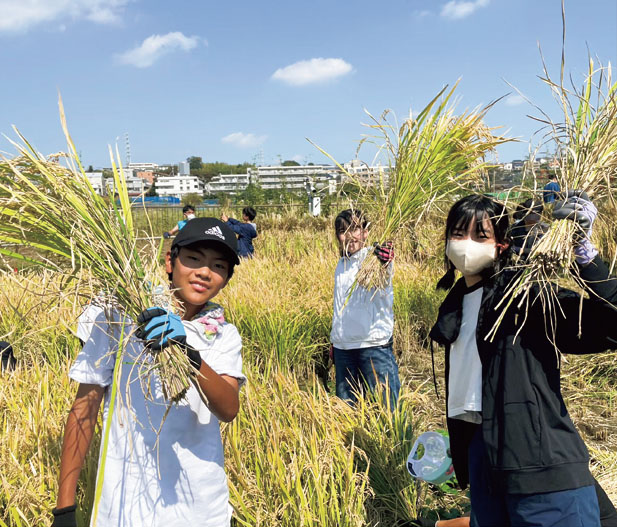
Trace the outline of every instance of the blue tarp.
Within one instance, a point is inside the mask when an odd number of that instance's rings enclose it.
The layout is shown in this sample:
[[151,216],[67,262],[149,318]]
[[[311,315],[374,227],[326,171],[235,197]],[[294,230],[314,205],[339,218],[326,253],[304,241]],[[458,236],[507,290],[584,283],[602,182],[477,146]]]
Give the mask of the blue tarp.
[[134,203],[141,203],[142,201],[148,204],[180,204],[180,199],[175,197],[167,196],[155,196],[153,197],[146,197],[142,198],[142,197],[133,198],[132,201]]

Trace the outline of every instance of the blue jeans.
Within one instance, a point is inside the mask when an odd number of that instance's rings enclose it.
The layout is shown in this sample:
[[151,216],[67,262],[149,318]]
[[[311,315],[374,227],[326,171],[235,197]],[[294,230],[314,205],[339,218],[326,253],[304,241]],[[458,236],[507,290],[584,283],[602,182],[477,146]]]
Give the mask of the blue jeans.
[[397,364],[392,351],[392,338],[387,344],[380,346],[344,350],[333,347],[336,377],[336,395],[352,405],[357,399],[358,393],[363,393],[366,387],[370,391],[374,391],[377,383],[389,386],[391,408],[394,408],[398,399],[400,388],[400,383]]
[[481,432],[479,428],[469,448],[469,465],[471,508],[471,527],[493,527],[498,526],[509,527],[601,527],[596,491],[593,485],[570,490],[533,494],[492,494],[489,490],[485,451]]

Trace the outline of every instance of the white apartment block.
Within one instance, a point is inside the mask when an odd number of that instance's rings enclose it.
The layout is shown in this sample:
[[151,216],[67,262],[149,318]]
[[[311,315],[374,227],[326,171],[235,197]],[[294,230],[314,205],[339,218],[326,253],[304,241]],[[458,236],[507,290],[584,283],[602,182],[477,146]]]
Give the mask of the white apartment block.
[[203,194],[205,188],[203,183],[197,176],[159,176],[155,184],[156,191],[159,196],[171,196],[181,198],[183,195],[191,193]]
[[206,185],[206,190],[209,194],[224,193],[234,194],[242,191],[246,189],[250,182],[249,173],[243,174],[219,174],[218,176],[214,176]]
[[102,172],[89,172],[85,174],[87,178],[97,194],[101,195],[105,195],[106,191],[105,180]]
[[[220,174],[212,178],[206,186],[207,192],[211,194],[221,193],[234,194],[244,191],[250,183],[257,184],[264,190],[272,189],[277,190],[304,190],[308,178],[316,188],[330,187],[342,184],[345,179],[344,173],[335,165],[322,165],[288,166],[275,165],[249,168],[245,174]],[[363,162],[355,160],[344,165],[345,170],[359,179],[366,180],[367,184],[379,177],[388,177],[388,167],[376,166],[369,166]]]
[[295,190],[304,189],[307,178],[311,178],[315,185],[327,185],[331,179],[340,180],[341,171],[335,165],[308,165],[306,166],[262,166],[254,168],[250,168],[246,171],[250,178],[250,182],[258,184],[263,190],[272,189],[280,189]]
[[159,165],[155,163],[129,163],[128,168],[129,169],[139,171],[145,171],[158,169]]

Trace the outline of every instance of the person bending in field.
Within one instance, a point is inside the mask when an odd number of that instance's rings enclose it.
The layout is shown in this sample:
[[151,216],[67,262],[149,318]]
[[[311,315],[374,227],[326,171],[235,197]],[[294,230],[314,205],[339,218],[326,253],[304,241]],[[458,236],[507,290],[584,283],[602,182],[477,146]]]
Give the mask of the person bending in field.
[[184,219],[179,221],[170,231],[163,233],[163,237],[166,239],[176,235],[182,228],[186,226],[189,221],[195,218],[195,208],[191,205],[185,205],[183,208],[183,215]]
[[[589,239],[597,210],[583,193],[570,193],[566,200],[555,205],[554,218],[576,221],[580,234],[576,239],[575,259],[579,277],[593,293],[583,301],[575,292],[555,287],[555,328],[546,320],[543,303],[538,300],[521,306],[515,304],[505,313],[492,340],[485,338],[503,311],[495,308],[518,271],[505,269],[509,255],[508,218],[506,208],[486,196],[468,196],[455,203],[448,214],[445,231],[447,272],[437,285],[451,290],[440,307],[437,321],[429,334],[432,339],[445,347],[445,367],[447,419],[453,463],[457,478],[463,488],[470,484],[472,527],[552,525],[562,527],[601,527],[598,502],[589,466],[589,454],[567,412],[560,390],[560,366],[555,348],[564,353],[591,353],[617,348],[617,279],[611,276]],[[452,288],[456,268],[463,276]],[[530,298],[536,298],[539,286],[535,286]]]
[[[223,527],[230,524],[227,482],[224,467],[219,421],[231,422],[239,411],[239,389],[246,379],[242,372],[241,339],[236,328],[225,321],[222,307],[210,301],[229,283],[238,262],[236,235],[222,222],[214,218],[198,218],[189,222],[179,233],[166,256],[166,267],[173,292],[180,304],[180,316],[157,306],[144,310],[135,322],[121,322],[121,311],[92,303],[80,317],[77,334],[84,345],[70,370],[69,376],[80,384],[66,424],[61,458],[57,506],[53,511],[55,527],[76,527],[76,488],[81,468],[93,435],[101,402],[105,398],[104,430],[111,427],[104,469],[98,515],[92,526],[101,527],[173,526],[188,525]],[[153,355],[171,343],[185,352],[195,371],[195,380],[209,401],[206,406],[195,386],[191,386],[183,399],[172,406],[163,395],[159,377],[153,372],[146,387],[138,376],[140,367],[149,368]],[[122,356],[117,391],[122,400],[117,402],[112,415],[108,414],[116,351],[121,333],[130,337]],[[142,353],[147,346],[151,353]]]
[[254,254],[253,239],[257,237],[257,232],[256,225],[254,222],[256,215],[255,209],[251,207],[245,207],[242,212],[242,222],[223,214],[221,218],[238,236],[238,253],[241,258],[252,258]]
[[[378,383],[389,386],[391,408],[397,403],[400,386],[397,364],[392,351],[394,317],[393,313],[392,262],[394,255],[391,243],[373,247],[365,247],[368,236],[367,221],[361,211],[348,209],[341,212],[335,219],[335,231],[341,256],[335,271],[332,330],[330,336],[335,367],[337,396],[351,403],[355,402],[357,393],[366,389],[373,390]],[[366,258],[378,258],[381,263],[388,268],[389,282],[385,290],[368,290],[354,285],[359,269]]]

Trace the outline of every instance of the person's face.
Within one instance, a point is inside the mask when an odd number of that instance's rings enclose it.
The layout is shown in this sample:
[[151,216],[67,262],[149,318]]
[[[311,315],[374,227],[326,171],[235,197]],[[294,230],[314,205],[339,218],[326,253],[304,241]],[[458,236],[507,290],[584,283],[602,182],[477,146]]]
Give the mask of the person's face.
[[478,243],[496,244],[497,242],[495,238],[493,226],[488,216],[485,216],[479,226],[474,216],[466,229],[461,226],[455,226],[452,230],[448,238],[452,240],[463,240],[470,239]]
[[368,236],[368,231],[360,225],[356,225],[354,224],[343,230],[337,231],[336,235],[341,255],[346,256],[350,256],[354,254],[364,247]]
[[183,213],[184,217],[185,218],[186,218],[190,215],[194,215],[194,211],[193,210],[189,210]]
[[171,251],[166,254],[166,271],[172,274],[172,287],[177,298],[182,301],[185,309],[183,319],[189,319],[199,312],[204,305],[218,294],[227,285],[230,268],[230,264],[223,253],[212,247],[191,246],[181,248],[173,266],[171,262]]

